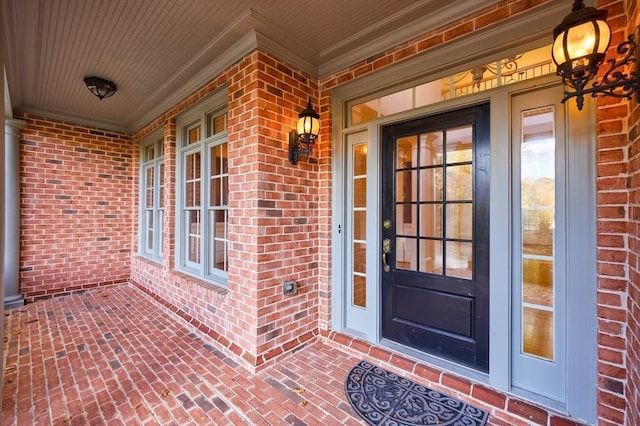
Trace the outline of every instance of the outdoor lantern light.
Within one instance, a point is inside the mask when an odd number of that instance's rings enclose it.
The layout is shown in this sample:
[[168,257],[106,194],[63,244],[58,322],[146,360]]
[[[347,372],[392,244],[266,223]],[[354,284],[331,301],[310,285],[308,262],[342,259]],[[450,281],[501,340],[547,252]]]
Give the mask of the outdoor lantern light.
[[[563,102],[575,96],[579,111],[583,106],[585,93],[594,97],[598,94],[630,99],[634,93],[639,92],[640,80],[636,59],[638,47],[634,35],[630,35],[627,40],[618,45],[616,49],[617,53],[624,56],[621,60],[609,59],[610,69],[602,76],[602,81],[593,83],[591,88],[584,87],[597,73],[599,67],[605,59],[605,55],[611,41],[611,31],[606,21],[607,11],[585,6],[583,0],[574,0],[572,11],[553,31],[553,38],[552,57],[557,66],[557,74],[562,77],[564,84],[575,91],[565,90]],[[636,63],[630,75],[626,73],[623,67]]]
[[107,98],[111,96],[115,93],[117,89],[116,85],[112,82],[98,77],[87,77],[83,80],[89,90],[102,101],[103,98]]
[[299,113],[296,129],[290,131],[289,136],[289,159],[292,164],[297,164],[300,154],[308,158],[315,143],[319,132],[319,115],[312,107],[310,98],[307,107]]

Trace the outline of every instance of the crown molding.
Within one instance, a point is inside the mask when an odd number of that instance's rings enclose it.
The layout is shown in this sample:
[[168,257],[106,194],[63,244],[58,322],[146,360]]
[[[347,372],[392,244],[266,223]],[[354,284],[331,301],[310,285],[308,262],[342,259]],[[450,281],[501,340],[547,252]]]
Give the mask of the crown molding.
[[76,114],[65,113],[58,110],[53,110],[45,108],[41,108],[26,106],[22,106],[17,109],[17,112],[25,113],[53,119],[66,122],[72,124],[77,124],[126,134],[131,135],[130,129],[124,126],[120,122],[116,122],[104,120],[97,120],[84,116]]
[[452,73],[513,54],[539,47],[552,42],[551,37],[553,27],[566,15],[566,3],[551,1],[513,18],[474,32],[468,35],[420,53],[391,67],[387,67],[334,89],[336,96],[342,99],[352,99],[362,97],[370,93],[372,87],[396,87],[401,84],[423,80],[427,76],[431,80],[443,77]]
[[232,24],[218,37],[213,40],[195,57],[168,81],[151,95],[145,103],[141,105],[132,112],[129,119],[125,121],[125,127],[132,133],[139,130],[145,125],[152,121],[200,88],[257,47],[257,38],[253,25],[252,12],[248,11]]
[[499,0],[476,0],[472,1],[464,0],[422,0],[414,5],[381,21],[377,24],[364,30],[320,53],[318,77],[324,78],[363,60],[378,54],[437,28],[445,23],[453,22],[499,2]]
[[252,16],[256,33],[258,48],[267,53],[271,54],[287,63],[316,78],[318,77],[318,66],[320,59],[319,54],[312,48],[298,41],[289,34],[282,30],[280,26],[254,11],[253,10]]

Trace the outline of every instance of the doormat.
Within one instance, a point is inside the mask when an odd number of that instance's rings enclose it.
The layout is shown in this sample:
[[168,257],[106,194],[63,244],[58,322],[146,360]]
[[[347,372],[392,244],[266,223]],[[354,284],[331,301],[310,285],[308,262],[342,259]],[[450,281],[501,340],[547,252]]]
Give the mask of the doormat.
[[370,425],[400,426],[405,425],[427,425],[484,426],[488,418],[488,412],[433,390],[364,361],[360,361],[349,373],[345,385],[345,389],[348,400],[356,412]]

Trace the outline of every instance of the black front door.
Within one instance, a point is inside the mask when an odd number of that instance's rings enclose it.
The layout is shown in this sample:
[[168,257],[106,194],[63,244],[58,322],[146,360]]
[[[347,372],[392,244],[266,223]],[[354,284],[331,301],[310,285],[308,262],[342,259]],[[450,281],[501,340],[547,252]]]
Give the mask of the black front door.
[[383,127],[382,166],[383,191],[382,196],[382,273],[383,298],[382,333],[384,338],[482,371],[488,372],[489,265],[489,105],[487,104]]

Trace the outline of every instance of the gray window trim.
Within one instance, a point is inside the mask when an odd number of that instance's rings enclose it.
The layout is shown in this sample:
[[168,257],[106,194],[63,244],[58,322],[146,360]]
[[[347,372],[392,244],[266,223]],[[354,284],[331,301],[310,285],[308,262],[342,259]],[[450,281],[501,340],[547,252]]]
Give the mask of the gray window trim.
[[[159,227],[159,222],[160,210],[163,210],[166,218],[166,208],[160,209],[160,166],[164,164],[164,148],[162,156],[157,156],[151,160],[146,160],[146,152],[149,147],[153,146],[157,153],[159,148],[163,148],[164,139],[163,134],[163,128],[160,128],[142,140],[139,145],[140,159],[139,188],[139,211],[138,244],[138,254],[156,262],[163,263],[163,248],[164,230]],[[146,170],[150,167],[154,167],[154,205],[152,209],[152,214],[154,222],[153,245],[153,251],[146,250],[148,240],[146,206]]]
[[[175,269],[197,278],[219,286],[227,287],[228,272],[213,268],[210,264],[210,245],[207,240],[210,233],[208,221],[209,205],[209,172],[210,162],[209,153],[211,147],[229,142],[227,130],[206,138],[207,116],[213,113],[218,114],[227,112],[227,91],[226,87],[215,93],[206,100],[182,114],[176,119],[177,129],[176,154],[176,171],[175,236],[176,251],[175,262]],[[201,224],[200,264],[187,261],[187,245],[184,234],[187,228],[184,205],[185,197],[183,190],[183,174],[185,166],[184,162],[187,155],[197,152],[201,153],[201,198],[199,207]],[[201,125],[202,138],[199,142],[187,146],[183,146],[187,136],[187,130],[197,124]]]

